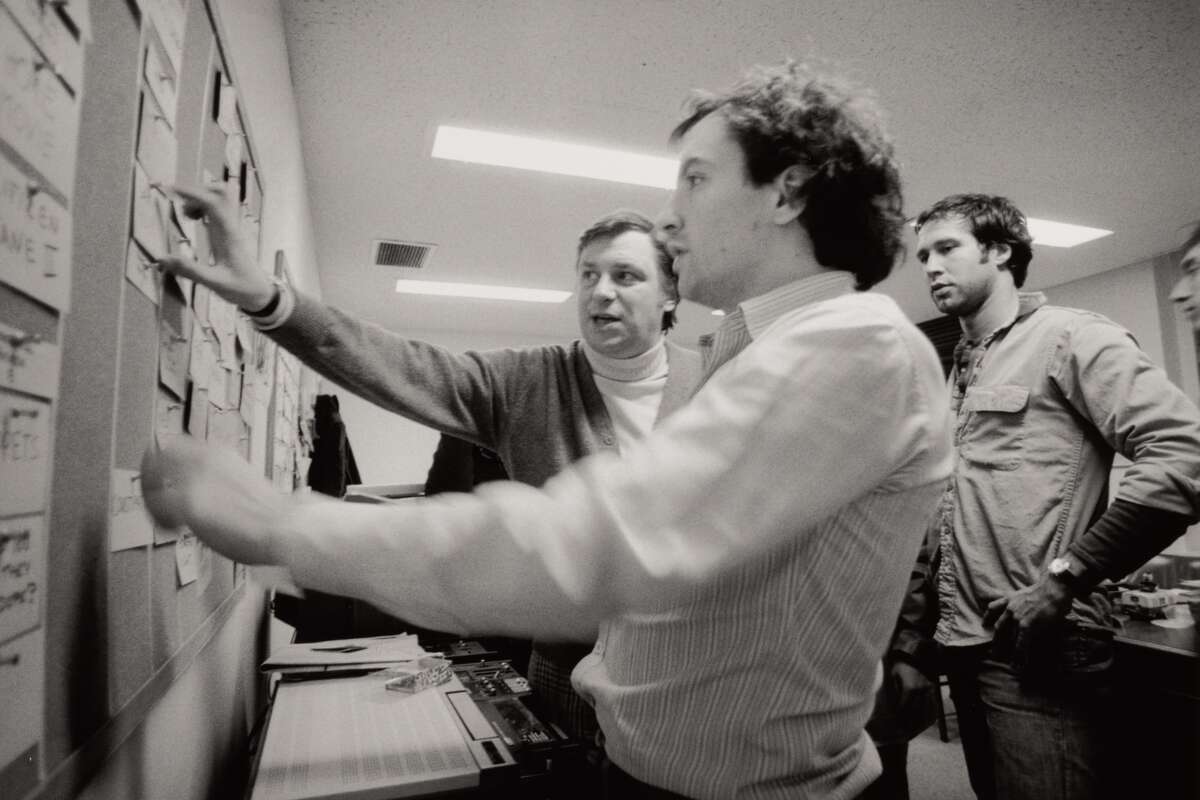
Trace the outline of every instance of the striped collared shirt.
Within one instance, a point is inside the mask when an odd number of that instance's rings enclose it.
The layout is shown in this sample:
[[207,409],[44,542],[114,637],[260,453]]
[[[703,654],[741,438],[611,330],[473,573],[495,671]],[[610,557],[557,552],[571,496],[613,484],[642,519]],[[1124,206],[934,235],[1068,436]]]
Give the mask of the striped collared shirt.
[[767,293],[745,301],[725,317],[715,333],[701,336],[699,342],[704,368],[701,385],[728,360],[740,352],[786,312],[813,303],[847,294],[852,290],[854,280],[852,274],[841,271],[830,271],[802,280],[794,281]]
[[[596,705],[609,756],[620,766],[643,781],[693,797],[854,797],[878,775],[877,760],[863,728],[872,706],[876,663],[891,630],[901,589],[939,489],[936,483],[901,492],[871,492],[816,526],[800,530],[784,547],[725,574],[716,584],[697,588],[687,602],[648,612],[626,614],[603,625],[595,650],[574,671],[575,686]],[[706,375],[715,391],[753,371],[744,363],[758,357],[751,343],[786,334],[821,312],[821,302],[850,294],[852,279],[846,272],[830,272],[792,283],[744,303],[725,317],[716,333],[700,340]],[[894,358],[895,338],[868,331],[878,320],[898,313],[878,296],[852,295],[839,302],[852,310],[828,315],[840,325],[863,323],[862,347],[882,361]],[[763,462],[733,481],[751,480],[791,494],[809,492]],[[728,413],[761,414],[768,425],[773,404],[769,397],[743,398]],[[828,413],[844,424],[854,424],[854,408],[872,397],[848,396]],[[811,330],[813,355],[839,370],[839,353],[822,348],[819,323]],[[926,352],[925,391],[940,393],[940,374]],[[860,458],[871,454],[813,452],[813,457]],[[908,334],[908,347],[930,350]],[[755,393],[755,386],[741,386],[737,394]],[[754,524],[751,507],[744,522]]]

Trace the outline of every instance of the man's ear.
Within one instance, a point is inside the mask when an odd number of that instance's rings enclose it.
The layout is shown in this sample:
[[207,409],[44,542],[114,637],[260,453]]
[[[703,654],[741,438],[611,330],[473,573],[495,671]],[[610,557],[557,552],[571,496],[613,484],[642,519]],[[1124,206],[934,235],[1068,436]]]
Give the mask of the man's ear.
[[806,199],[803,195],[803,188],[809,176],[808,172],[798,165],[793,165],[780,172],[773,181],[776,196],[773,221],[781,225],[787,224],[798,218],[805,209]]
[[679,305],[680,297],[677,283],[666,287],[666,298],[662,306],[663,310],[668,311],[674,310]]
[[1012,255],[1011,245],[1003,243],[996,243],[988,246],[988,250],[994,252],[997,258],[997,264],[1002,264],[1007,265]]

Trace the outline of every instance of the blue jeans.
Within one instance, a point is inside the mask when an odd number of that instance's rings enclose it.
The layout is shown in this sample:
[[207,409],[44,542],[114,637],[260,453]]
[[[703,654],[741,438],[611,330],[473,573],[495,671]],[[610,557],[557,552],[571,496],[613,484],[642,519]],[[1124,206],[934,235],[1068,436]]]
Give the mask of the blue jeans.
[[962,648],[941,647],[943,668],[947,674],[972,788],[980,800],[1099,800],[1111,787],[1115,720],[1112,702],[1112,644],[1109,632],[1072,628],[1021,653],[1006,640]]

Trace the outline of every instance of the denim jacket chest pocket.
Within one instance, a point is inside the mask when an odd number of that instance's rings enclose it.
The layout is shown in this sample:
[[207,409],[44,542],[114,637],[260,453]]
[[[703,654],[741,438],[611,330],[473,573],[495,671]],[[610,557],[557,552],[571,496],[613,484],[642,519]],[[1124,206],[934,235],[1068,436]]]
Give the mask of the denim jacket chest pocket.
[[1025,420],[1030,391],[1028,387],[1017,385],[994,385],[970,387],[965,395],[960,413],[959,450],[961,457],[977,465],[997,470],[1016,470],[1024,459]]

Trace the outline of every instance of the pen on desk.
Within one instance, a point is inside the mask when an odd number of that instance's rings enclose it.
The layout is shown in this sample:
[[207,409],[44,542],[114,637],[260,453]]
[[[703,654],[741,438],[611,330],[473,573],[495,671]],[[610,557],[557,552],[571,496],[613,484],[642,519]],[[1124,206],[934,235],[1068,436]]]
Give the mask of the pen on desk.
[[367,649],[366,646],[354,644],[342,644],[344,645],[324,646],[312,646],[310,649],[314,651],[325,652],[350,653],[361,651]]

